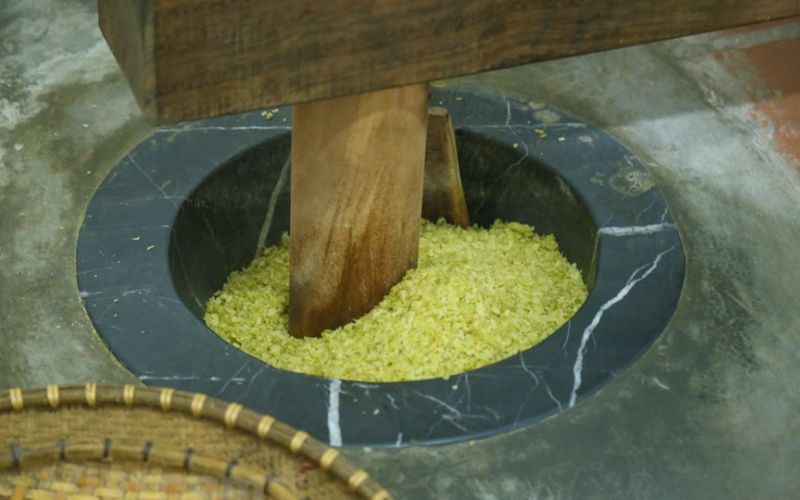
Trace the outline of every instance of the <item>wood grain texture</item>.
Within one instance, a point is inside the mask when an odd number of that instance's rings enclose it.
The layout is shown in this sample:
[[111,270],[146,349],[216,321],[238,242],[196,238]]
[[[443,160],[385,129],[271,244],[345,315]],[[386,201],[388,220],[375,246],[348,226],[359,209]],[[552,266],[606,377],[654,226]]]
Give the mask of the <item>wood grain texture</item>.
[[448,222],[463,227],[467,227],[471,224],[461,181],[456,142],[451,118],[447,110],[442,107],[431,107],[428,111],[428,122],[423,193],[422,217],[430,221],[435,222],[442,218]]
[[338,327],[370,311],[417,261],[425,154],[428,86],[421,84],[296,105],[293,112],[290,228],[290,333],[295,336],[317,336],[325,329]]
[[98,6],[99,27],[116,59],[129,81],[139,105],[150,121],[158,121],[157,102],[155,92],[156,85],[153,40],[154,33],[153,12],[153,0],[113,0],[109,1],[99,0]]
[[[141,21],[130,24],[131,9],[111,6],[140,4],[133,0],[98,0],[103,17],[104,31],[141,103],[154,102],[156,120],[162,122],[212,116],[262,107],[340,96],[613,48],[800,14],[800,0],[572,0],[237,0],[148,0],[136,12]],[[142,25],[154,35],[150,55],[155,65],[155,86],[149,87],[139,74],[142,69],[120,53],[130,53],[129,46],[140,44],[139,37],[112,35]]]

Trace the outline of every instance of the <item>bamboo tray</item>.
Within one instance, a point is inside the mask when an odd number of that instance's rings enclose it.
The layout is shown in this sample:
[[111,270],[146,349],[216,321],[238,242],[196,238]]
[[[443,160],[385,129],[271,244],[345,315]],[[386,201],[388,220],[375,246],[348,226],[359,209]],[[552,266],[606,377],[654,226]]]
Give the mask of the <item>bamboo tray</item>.
[[167,388],[87,384],[83,386],[51,386],[36,390],[12,389],[0,395],[0,498],[61,499],[117,498],[146,499],[255,498],[266,496],[279,499],[330,499],[362,497],[375,500],[390,499],[389,493],[362,469],[352,464],[336,450],[270,416],[256,413],[236,403],[228,403],[200,394],[187,393]]

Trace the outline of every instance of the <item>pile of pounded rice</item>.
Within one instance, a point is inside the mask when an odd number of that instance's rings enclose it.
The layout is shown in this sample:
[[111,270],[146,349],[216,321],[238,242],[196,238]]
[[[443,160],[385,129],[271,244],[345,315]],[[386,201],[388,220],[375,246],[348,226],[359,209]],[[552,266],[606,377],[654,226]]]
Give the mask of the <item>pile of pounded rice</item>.
[[587,290],[578,269],[561,255],[554,237],[535,234],[532,227],[519,223],[498,221],[489,229],[474,227],[465,229],[440,222],[436,224],[422,221],[418,267],[410,271],[370,313],[340,328],[323,332],[320,338],[297,339],[288,334],[289,262],[289,238],[285,236],[280,244],[266,249],[263,255],[242,271],[232,273],[223,288],[207,302],[205,320],[208,326],[226,340],[277,368],[321,376],[362,381],[397,381],[441,377],[466,371],[501,360],[539,343],[570,318],[587,297]]

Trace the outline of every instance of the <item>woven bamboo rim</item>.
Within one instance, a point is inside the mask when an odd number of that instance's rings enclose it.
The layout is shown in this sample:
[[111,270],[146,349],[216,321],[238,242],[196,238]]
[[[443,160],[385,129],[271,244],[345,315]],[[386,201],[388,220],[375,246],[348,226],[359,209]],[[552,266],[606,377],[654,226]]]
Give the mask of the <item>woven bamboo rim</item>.
[[194,453],[191,448],[179,450],[158,446],[149,441],[141,445],[117,443],[107,438],[102,440],[82,441],[59,440],[54,443],[50,441],[29,443],[22,445],[12,445],[4,454],[0,454],[0,470],[20,468],[23,462],[49,462],[69,460],[82,460],[103,461],[111,459],[115,460],[136,461],[167,467],[179,467],[188,472],[194,472],[227,479],[239,484],[264,493],[277,500],[299,500],[297,495],[262,468],[238,463],[234,460],[227,461]]
[[[168,388],[141,387],[132,385],[112,386],[89,383],[82,386],[64,386],[50,385],[43,389],[23,390],[15,387],[0,395],[0,414],[8,412],[21,412],[27,409],[57,409],[69,406],[82,406],[86,408],[96,408],[105,406],[146,407],[181,413],[210,420],[269,441],[316,462],[321,468],[347,483],[353,492],[363,498],[374,500],[386,500],[392,497],[364,470],[351,463],[336,450],[327,446],[309,435],[269,416],[252,411],[237,403],[229,403],[198,393],[189,393]],[[61,458],[68,452],[73,457],[93,459],[106,457],[113,453],[123,459],[130,458],[142,459],[144,449],[149,449],[148,458],[167,461],[164,465],[185,465],[187,450],[179,450],[159,448],[154,444],[113,443],[106,439],[98,442],[54,443],[36,443],[23,447],[14,443],[0,454],[0,469],[20,466],[26,458]],[[268,472],[258,468],[218,460],[208,457],[192,457],[188,465],[198,467],[197,471],[219,475],[264,488],[276,498],[293,498],[277,496],[290,491],[283,491],[279,482],[269,480]]]

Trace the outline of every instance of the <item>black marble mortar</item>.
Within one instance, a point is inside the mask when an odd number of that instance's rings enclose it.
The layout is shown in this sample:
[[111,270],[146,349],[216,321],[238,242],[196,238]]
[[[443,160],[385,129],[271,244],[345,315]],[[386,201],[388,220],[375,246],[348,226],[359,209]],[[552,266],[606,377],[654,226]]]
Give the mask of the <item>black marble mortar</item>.
[[486,226],[498,219],[531,223],[539,233],[553,233],[566,257],[577,264],[591,290],[588,299],[569,321],[538,346],[486,367],[443,379],[395,383],[369,383],[320,378],[276,369],[226,343],[202,323],[203,305],[233,271],[246,266],[254,257],[257,240],[271,199],[276,203],[267,242],[275,242],[288,227],[288,178],[280,184],[281,168],[290,150],[290,110],[281,108],[269,121],[259,113],[247,113],[161,128],[126,155],[103,182],[89,206],[78,243],[78,281],[81,294],[96,329],[118,359],[144,383],[207,393],[269,413],[334,445],[402,446],[413,443],[440,443],[473,438],[520,427],[569,409],[618,375],[646,351],[665,326],[676,307],[684,276],[684,253],[666,203],[648,171],[632,153],[601,130],[554,109],[472,89],[434,89],[432,102],[448,107],[456,127],[462,179],[473,222]]

